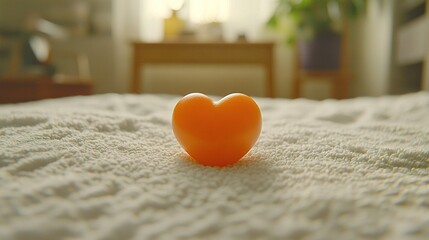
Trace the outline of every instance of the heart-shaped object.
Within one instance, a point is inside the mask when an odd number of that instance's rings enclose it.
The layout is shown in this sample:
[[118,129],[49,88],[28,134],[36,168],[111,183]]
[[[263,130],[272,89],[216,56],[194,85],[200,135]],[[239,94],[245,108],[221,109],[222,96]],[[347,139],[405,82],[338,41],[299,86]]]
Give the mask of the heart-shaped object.
[[260,134],[262,122],[261,112],[258,106],[253,99],[246,95],[237,93],[229,95],[217,102],[213,102],[210,98],[203,94],[193,93],[182,98],[176,105],[173,112],[172,121],[172,125],[174,133],[179,143],[192,158],[203,165],[212,166],[224,166],[232,164],[241,159],[252,147],[256,142]]

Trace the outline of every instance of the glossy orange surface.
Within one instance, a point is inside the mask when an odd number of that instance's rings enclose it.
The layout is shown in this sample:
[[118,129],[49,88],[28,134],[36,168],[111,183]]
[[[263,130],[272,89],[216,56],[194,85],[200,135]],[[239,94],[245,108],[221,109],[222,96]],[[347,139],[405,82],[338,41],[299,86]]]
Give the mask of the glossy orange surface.
[[172,121],[172,125],[174,133],[179,143],[190,156],[196,161],[204,165],[211,166],[226,166],[234,163],[241,159],[252,147],[256,142],[260,134],[262,122],[261,112],[258,106],[253,99],[246,95],[237,93],[229,95],[217,102],[213,102],[210,98],[205,95],[197,93],[192,93],[182,98],[176,105],[173,112]]

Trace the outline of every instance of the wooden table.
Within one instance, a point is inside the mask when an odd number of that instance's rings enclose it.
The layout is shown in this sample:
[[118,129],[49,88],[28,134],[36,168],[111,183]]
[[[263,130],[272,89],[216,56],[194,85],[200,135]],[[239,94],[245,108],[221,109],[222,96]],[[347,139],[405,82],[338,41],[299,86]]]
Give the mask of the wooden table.
[[160,42],[156,43],[140,42],[133,42],[133,78],[130,87],[130,92],[134,93],[138,93],[142,92],[142,85],[143,81],[140,70],[147,64],[238,64],[257,64],[262,66],[265,70],[266,90],[267,96],[274,97],[273,80],[273,43],[261,43],[239,42],[230,43],[224,42],[205,43],[199,42]]

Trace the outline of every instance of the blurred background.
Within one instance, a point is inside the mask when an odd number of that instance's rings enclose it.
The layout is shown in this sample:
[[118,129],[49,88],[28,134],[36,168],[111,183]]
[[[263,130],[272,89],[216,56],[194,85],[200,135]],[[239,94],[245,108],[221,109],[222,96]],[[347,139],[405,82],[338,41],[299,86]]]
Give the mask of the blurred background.
[[[251,49],[255,43],[273,43],[273,96],[282,98],[303,97],[317,99],[400,94],[428,89],[429,69],[429,3],[425,0],[284,0],[62,0],[0,0],[0,94],[2,102],[28,101],[43,98],[106,93],[132,93],[133,69],[143,78],[139,92],[150,93],[185,94],[191,92],[200,92],[216,95],[225,95],[232,92],[241,92],[254,96],[267,96],[267,81],[263,66],[247,63],[239,64],[219,63],[208,64],[190,63],[146,64],[144,70],[135,66],[133,43],[210,43],[246,45]],[[311,52],[316,52],[317,59],[311,59]]]

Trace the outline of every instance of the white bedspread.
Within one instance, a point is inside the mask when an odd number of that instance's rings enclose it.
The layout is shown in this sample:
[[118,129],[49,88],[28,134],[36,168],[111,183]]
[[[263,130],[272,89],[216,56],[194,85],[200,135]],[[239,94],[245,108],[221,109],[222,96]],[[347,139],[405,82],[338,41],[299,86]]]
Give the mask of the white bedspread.
[[396,97],[366,98],[339,101],[281,100],[257,99],[263,114],[263,129],[259,140],[249,154],[236,165],[226,168],[204,167],[193,162],[184,154],[173,136],[170,124],[171,112],[178,97],[150,95],[117,95],[113,94],[52,100],[16,105],[0,105],[0,239],[299,239],[429,239],[429,93],[418,93]]

